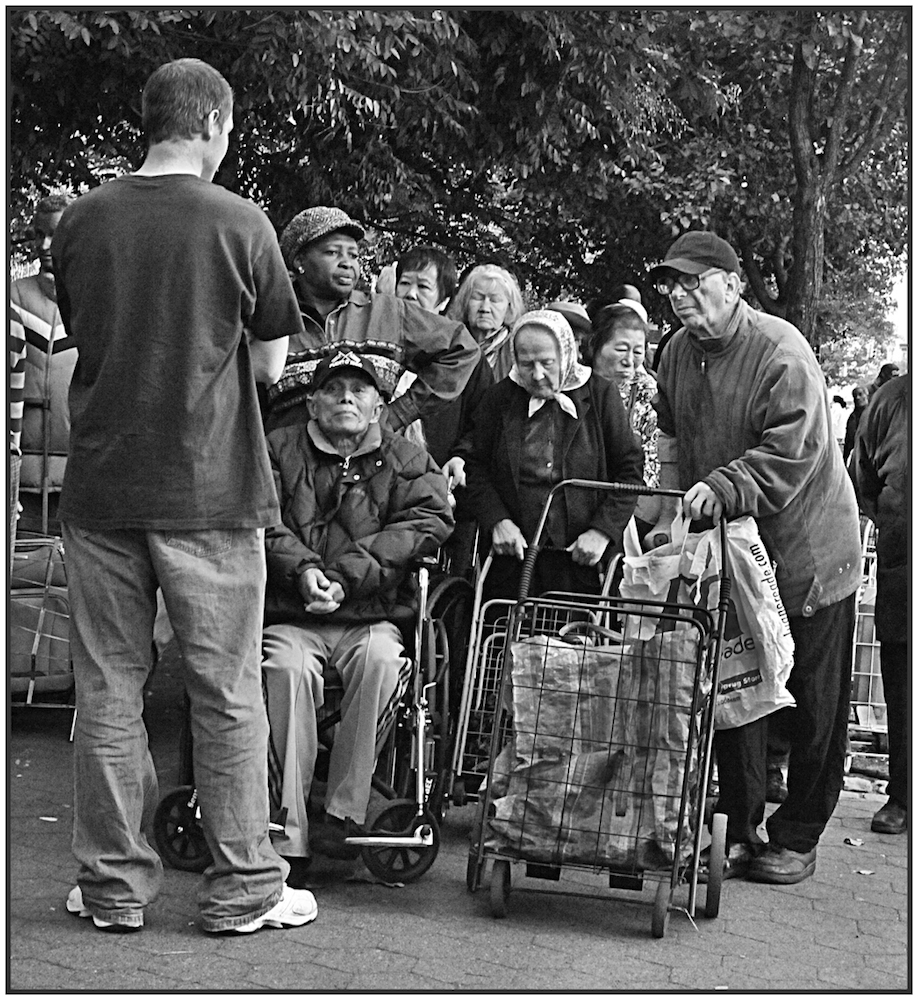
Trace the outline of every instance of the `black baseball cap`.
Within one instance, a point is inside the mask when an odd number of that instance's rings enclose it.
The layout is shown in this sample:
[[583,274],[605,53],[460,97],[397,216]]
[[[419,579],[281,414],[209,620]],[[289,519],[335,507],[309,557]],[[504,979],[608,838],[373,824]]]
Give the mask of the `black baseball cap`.
[[672,244],[663,262],[650,270],[652,280],[667,270],[674,270],[682,273],[699,275],[711,268],[718,268],[728,272],[740,273],[740,265],[737,255],[729,243],[711,232],[699,231],[691,231],[682,235]]

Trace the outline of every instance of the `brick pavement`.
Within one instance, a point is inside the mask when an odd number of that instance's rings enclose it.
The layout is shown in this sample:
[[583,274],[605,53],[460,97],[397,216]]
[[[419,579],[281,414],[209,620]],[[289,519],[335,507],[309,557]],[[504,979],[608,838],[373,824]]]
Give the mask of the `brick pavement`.
[[[8,749],[9,791],[8,988],[13,991],[396,991],[762,991],[906,991],[910,988],[908,837],[885,837],[869,832],[870,817],[883,800],[878,794],[845,792],[822,840],[816,876],[799,885],[780,887],[733,881],[724,884],[720,916],[714,921],[673,912],[665,939],[650,937],[651,891],[642,896],[609,890],[602,879],[577,874],[561,884],[598,894],[589,898],[559,895],[548,883],[526,879],[516,866],[507,920],[495,921],[489,913],[487,883],[473,896],[465,888],[468,833],[475,816],[472,806],[449,810],[436,863],[418,882],[401,889],[374,884],[360,863],[317,863],[314,868],[320,912],[316,922],[303,928],[229,939],[204,935],[196,926],[195,895],[200,876],[167,869],[162,894],[148,910],[144,932],[132,935],[105,935],[65,912],[64,902],[77,870],[69,850],[71,809],[69,711],[14,710]],[[167,665],[156,680],[147,712],[163,792],[175,785],[179,715],[176,680]],[[845,845],[845,838],[864,841],[861,846]]]

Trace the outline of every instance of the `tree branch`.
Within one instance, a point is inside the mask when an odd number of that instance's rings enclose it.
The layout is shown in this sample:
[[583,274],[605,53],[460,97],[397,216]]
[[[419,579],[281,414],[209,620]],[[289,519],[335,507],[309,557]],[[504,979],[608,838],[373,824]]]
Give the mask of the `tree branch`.
[[751,245],[742,233],[737,238],[743,263],[744,271],[750,287],[757,300],[765,312],[771,315],[783,316],[784,307],[780,300],[771,294],[765,282]]
[[802,49],[802,42],[798,42],[795,48],[789,95],[789,136],[795,175],[798,184],[803,187],[812,183],[812,177],[816,166],[812,133],[810,127],[810,112],[815,84],[815,74],[806,64]]
[[826,147],[823,155],[824,175],[833,178],[837,169],[842,138],[846,131],[848,111],[858,63],[864,47],[863,34],[867,16],[866,11],[861,10],[855,28],[849,35],[843,66],[834,101],[832,115],[832,123],[827,132]]
[[894,116],[886,116],[893,87],[899,76],[899,67],[902,55],[907,45],[907,23],[904,18],[900,23],[898,34],[891,53],[880,89],[875,100],[869,123],[861,139],[848,156],[841,161],[838,170],[840,179],[850,176],[859,168],[864,159],[871,150],[878,148],[881,139],[887,136],[894,123]]
[[790,241],[790,235],[781,238],[775,248],[771,257],[772,266],[778,290],[778,300],[783,301],[788,280],[788,276],[785,264],[785,258],[787,247]]

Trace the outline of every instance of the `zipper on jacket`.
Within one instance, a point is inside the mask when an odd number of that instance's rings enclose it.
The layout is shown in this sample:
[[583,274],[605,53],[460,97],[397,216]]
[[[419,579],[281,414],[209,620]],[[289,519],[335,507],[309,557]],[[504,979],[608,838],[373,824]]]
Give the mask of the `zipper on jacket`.
[[342,469],[343,473],[348,473],[351,456],[349,455],[344,457]]
[[700,366],[701,368],[701,374],[704,375],[706,374],[706,355],[702,355]]

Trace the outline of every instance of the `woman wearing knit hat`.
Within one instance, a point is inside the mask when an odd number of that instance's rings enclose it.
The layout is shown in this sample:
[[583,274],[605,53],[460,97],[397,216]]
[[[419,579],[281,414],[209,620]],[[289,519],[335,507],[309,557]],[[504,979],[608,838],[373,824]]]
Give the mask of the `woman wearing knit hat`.
[[342,346],[370,356],[381,380],[383,396],[390,397],[402,373],[407,369],[418,375],[409,391],[387,404],[384,420],[388,427],[397,432],[421,416],[429,416],[461,393],[480,355],[476,343],[464,326],[389,294],[368,295],[356,288],[359,275],[359,243],[364,237],[363,227],[340,209],[320,205],[298,213],[283,230],[279,245],[292,276],[305,327],[305,334],[290,339],[290,351],[282,378],[268,391],[266,429],[308,420],[305,402],[311,391],[311,377],[320,361]]

